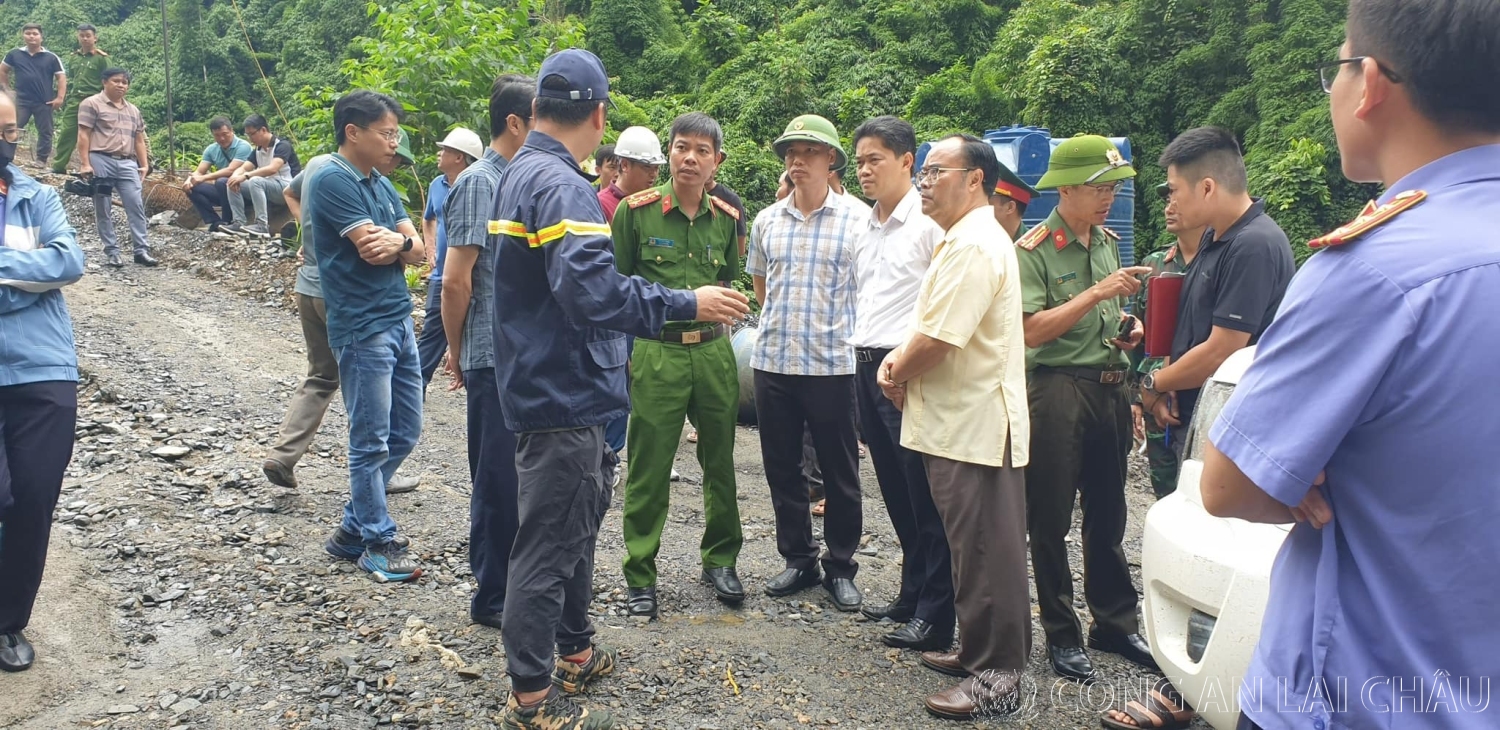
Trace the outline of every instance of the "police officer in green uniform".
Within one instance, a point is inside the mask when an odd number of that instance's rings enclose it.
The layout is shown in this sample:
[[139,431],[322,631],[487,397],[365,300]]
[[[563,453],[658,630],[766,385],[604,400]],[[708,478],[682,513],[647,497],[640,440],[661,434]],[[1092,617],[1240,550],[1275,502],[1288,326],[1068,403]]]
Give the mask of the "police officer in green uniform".
[[1017,241],[1023,291],[1023,322],[1027,347],[1033,348],[1028,383],[1031,423],[1031,462],[1027,469],[1028,528],[1042,624],[1047,636],[1051,664],[1058,675],[1084,681],[1094,672],[1083,646],[1083,631],[1073,605],[1072,576],[1065,539],[1071,526],[1075,494],[1081,496],[1085,593],[1093,619],[1088,646],[1119,654],[1141,665],[1155,666],[1136,619],[1137,596],[1121,546],[1127,522],[1124,489],[1131,438],[1131,416],[1127,384],[1128,352],[1140,342],[1144,330],[1124,313],[1125,299],[1138,291],[1145,267],[1121,268],[1116,234],[1102,227],[1119,186],[1136,174],[1114,145],[1104,137],[1089,135],[1070,138],[1054,149],[1037,189],[1059,189],[1059,202],[1048,218]]
[[1040,195],[1039,191],[1027,184],[1002,161],[999,165],[1000,179],[989,197],[991,207],[997,221],[1011,237],[1011,241],[1016,241],[1027,231],[1022,219],[1029,204]]
[[[655,338],[636,338],[631,360],[631,413],[625,442],[629,458],[623,512],[623,532],[627,550],[624,566],[630,615],[654,617],[657,612],[655,561],[668,511],[672,467],[686,415],[698,432],[697,455],[703,471],[704,529],[701,545],[703,580],[712,585],[720,600],[734,605],[744,601],[745,594],[735,568],[742,541],[733,456],[739,389],[735,358],[726,325],[671,321]],[[726,286],[738,276],[738,209],[706,192],[716,170],[722,145],[722,129],[714,119],[696,111],[674,119],[669,138],[670,183],[624,198],[612,222],[617,270],[680,290],[715,284]]]
[[51,171],[58,174],[65,174],[77,143],[79,105],[82,101],[103,91],[102,72],[109,64],[109,55],[96,47],[97,31],[93,25],[83,24],[76,29],[80,48],[71,55],[67,61],[69,98],[59,121],[59,135]]
[[[1158,499],[1175,491],[1180,462],[1177,450],[1179,433],[1169,434],[1166,426],[1157,422],[1152,414],[1145,412],[1140,403],[1139,389],[1131,386],[1132,415],[1137,425],[1138,436],[1143,436],[1146,443],[1145,449],[1152,489]],[[1149,328],[1150,323],[1146,316],[1148,300],[1149,279],[1165,274],[1182,274],[1195,257],[1205,228],[1187,229],[1182,226],[1169,199],[1164,214],[1166,231],[1176,237],[1177,243],[1148,255],[1139,264],[1151,270],[1142,280],[1142,286],[1132,299],[1132,311]],[[1142,376],[1163,367],[1164,357],[1146,357],[1143,346],[1131,351],[1133,369],[1137,375]],[[1157,193],[1167,199],[1167,183],[1161,183]]]

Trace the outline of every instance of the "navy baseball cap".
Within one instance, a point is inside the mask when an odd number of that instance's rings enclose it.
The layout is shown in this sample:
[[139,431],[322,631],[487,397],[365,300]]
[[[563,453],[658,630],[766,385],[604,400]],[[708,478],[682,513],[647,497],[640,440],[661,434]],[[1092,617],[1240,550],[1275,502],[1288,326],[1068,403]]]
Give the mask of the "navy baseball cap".
[[[580,101],[590,100],[608,102],[609,82],[603,65],[599,58],[587,50],[576,48],[570,48],[552,54],[543,61],[537,77],[538,83],[537,95],[541,97]],[[554,77],[561,78],[566,84],[560,88],[549,88],[549,80]]]

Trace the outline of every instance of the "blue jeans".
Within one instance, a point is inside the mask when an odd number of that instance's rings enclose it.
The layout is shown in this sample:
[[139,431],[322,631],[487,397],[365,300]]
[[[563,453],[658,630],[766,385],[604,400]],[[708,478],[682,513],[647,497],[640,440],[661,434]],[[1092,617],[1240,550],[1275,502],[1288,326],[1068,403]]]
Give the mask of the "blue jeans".
[[396,535],[397,527],[387,511],[385,486],[416,445],[422,426],[422,386],[412,321],[408,318],[386,330],[349,345],[333,348],[339,367],[340,385],[349,422],[349,444],[350,498],[345,506],[342,526],[345,531],[359,535],[367,546],[388,542]]

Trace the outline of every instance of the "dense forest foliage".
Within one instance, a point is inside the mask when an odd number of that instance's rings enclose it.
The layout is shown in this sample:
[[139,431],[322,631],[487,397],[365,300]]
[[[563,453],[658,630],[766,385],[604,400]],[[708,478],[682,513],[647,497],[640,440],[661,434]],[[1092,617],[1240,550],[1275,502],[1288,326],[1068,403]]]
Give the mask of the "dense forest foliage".
[[[1304,241],[1347,220],[1374,191],[1342,179],[1327,109],[1313,66],[1336,53],[1347,0],[795,0],[412,0],[362,6],[342,0],[165,0],[171,61],[164,64],[160,0],[13,0],[0,5],[0,29],[41,22],[53,51],[73,50],[73,26],[84,21],[100,26],[100,46],[135,74],[131,95],[148,118],[155,156],[167,157],[165,74],[170,71],[179,165],[194,161],[208,140],[206,121],[221,113],[236,121],[258,111],[295,139],[303,159],[331,147],[331,100],[352,87],[390,92],[406,105],[423,178],[435,175],[433,142],[458,123],[483,132],[488,84],[498,72],[531,72],[553,48],[583,44],[598,53],[614,78],[619,106],[610,114],[613,130],[640,123],[664,133],[673,116],[688,110],[705,110],[725,124],[728,158],[721,179],[742,192],[753,211],[771,200],[780,166],[769,144],[796,114],[815,112],[834,120],[846,138],[864,118],[894,113],[913,121],[924,139],[952,131],[978,131],[1016,123],[1046,126],[1059,136],[1086,132],[1131,137],[1144,190],[1163,179],[1153,160],[1176,132],[1209,122],[1231,128],[1244,140],[1253,187],[1295,242]],[[1137,240],[1145,251],[1164,244],[1160,202],[1144,195],[1138,201]]]

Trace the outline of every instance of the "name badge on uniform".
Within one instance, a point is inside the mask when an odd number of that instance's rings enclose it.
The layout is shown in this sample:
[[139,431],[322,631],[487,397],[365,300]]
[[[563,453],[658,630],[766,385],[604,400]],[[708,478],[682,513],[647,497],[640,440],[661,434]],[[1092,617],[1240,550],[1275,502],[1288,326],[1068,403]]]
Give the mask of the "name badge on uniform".
[[1055,279],[1056,284],[1060,285],[1077,278],[1077,272],[1069,272]]
[[672,239],[659,238],[655,237],[650,237],[647,241],[647,245],[652,247],[675,248],[675,241]]

